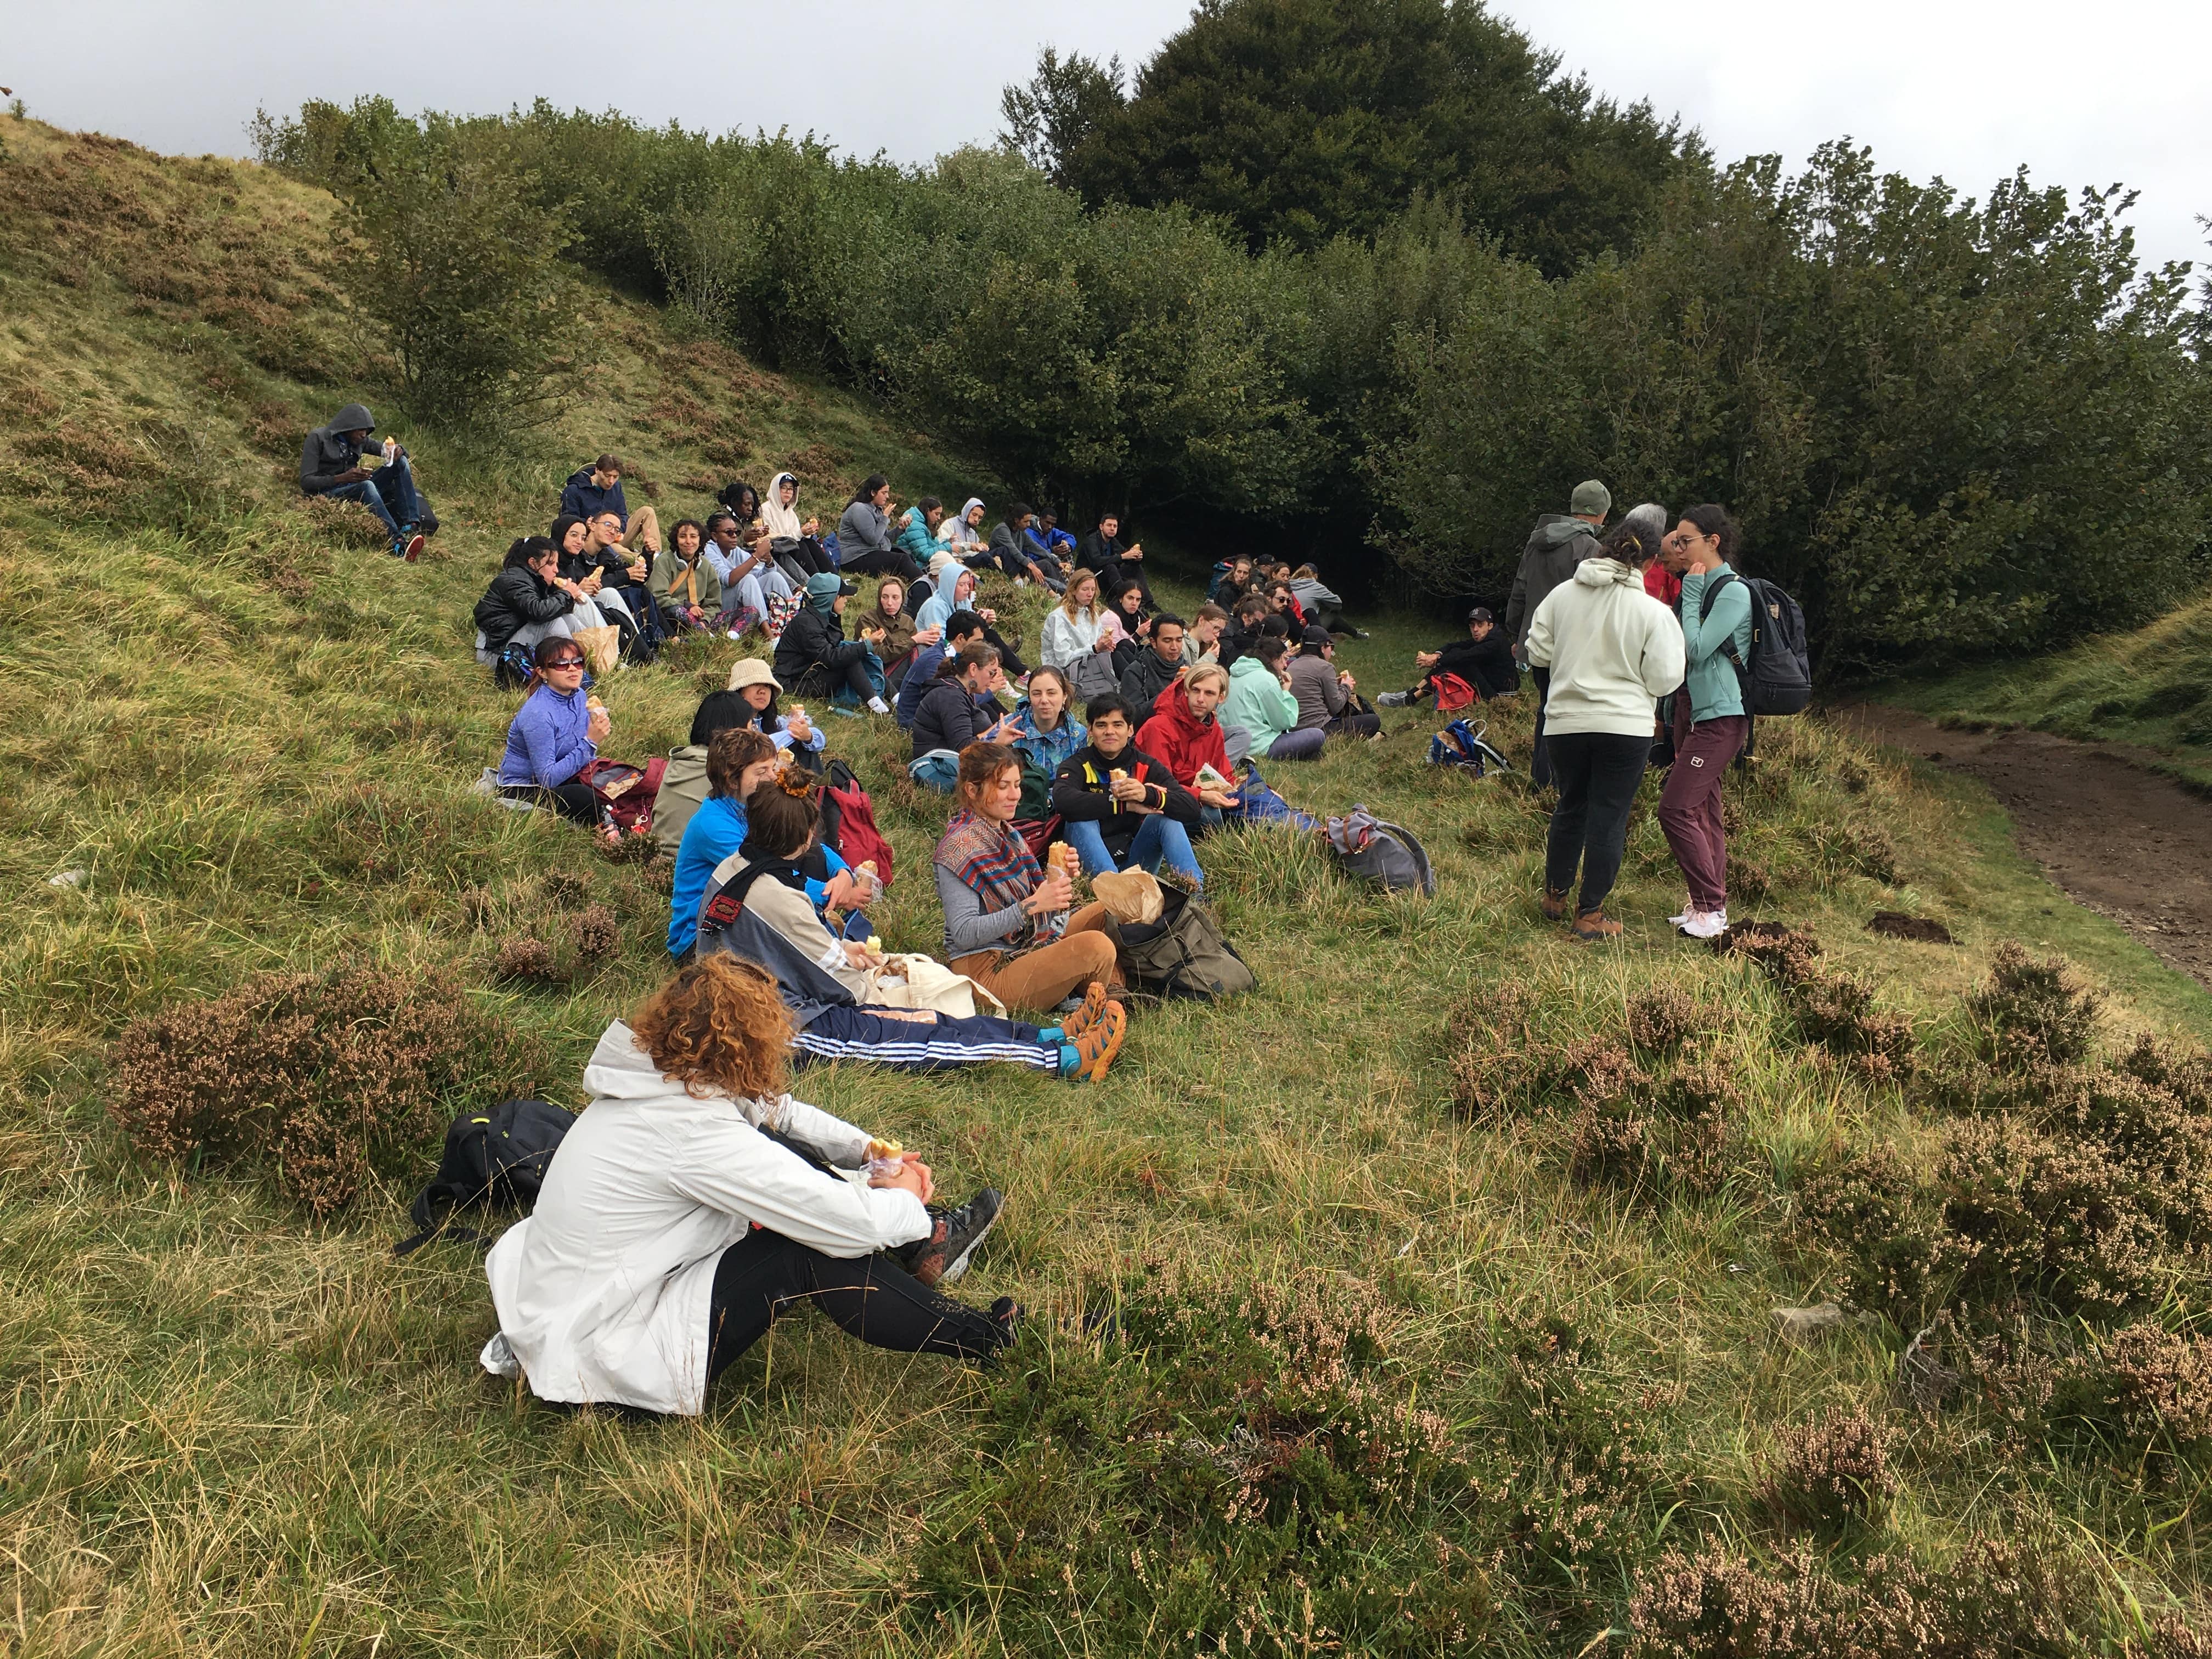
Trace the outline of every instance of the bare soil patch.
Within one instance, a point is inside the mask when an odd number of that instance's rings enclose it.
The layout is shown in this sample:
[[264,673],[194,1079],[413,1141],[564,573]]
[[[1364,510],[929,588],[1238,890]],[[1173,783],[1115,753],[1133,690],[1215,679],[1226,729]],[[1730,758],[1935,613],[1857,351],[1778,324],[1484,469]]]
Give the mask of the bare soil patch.
[[2164,961],[2212,988],[2212,807],[2108,748],[2031,731],[1968,732],[1943,729],[1919,714],[1884,705],[1861,704],[1838,710],[1836,718],[1863,738],[1893,746],[1985,783],[2012,817],[2020,844],[2075,901],[2119,921]]

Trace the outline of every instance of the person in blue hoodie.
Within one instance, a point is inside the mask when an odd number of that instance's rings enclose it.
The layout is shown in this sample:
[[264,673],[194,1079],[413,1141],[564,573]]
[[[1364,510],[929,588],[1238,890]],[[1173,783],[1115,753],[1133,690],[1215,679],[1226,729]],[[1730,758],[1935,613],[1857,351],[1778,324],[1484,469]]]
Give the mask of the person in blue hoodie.
[[1689,938],[1711,939],[1726,930],[1726,848],[1722,792],[1727,769],[1744,747],[1750,725],[1737,669],[1749,660],[1752,626],[1749,591],[1733,568],[1738,538],[1736,527],[1723,507],[1708,504],[1686,508],[1669,538],[1676,557],[1685,561],[1679,611],[1687,667],[1684,691],[1674,698],[1674,756],[1656,814],[1689,888],[1686,910],[1670,920]]

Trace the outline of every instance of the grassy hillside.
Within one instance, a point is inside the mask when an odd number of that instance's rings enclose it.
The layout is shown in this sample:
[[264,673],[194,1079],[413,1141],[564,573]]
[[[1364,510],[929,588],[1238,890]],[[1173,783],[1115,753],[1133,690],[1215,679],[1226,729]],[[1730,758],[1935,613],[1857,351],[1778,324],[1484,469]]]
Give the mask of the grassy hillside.
[[[729,475],[789,465],[820,485],[880,466],[902,495],[966,493],[972,473],[845,397],[760,373],[611,297],[597,373],[526,453],[463,456],[399,423],[447,526],[419,567],[394,565],[356,518],[302,505],[289,484],[300,434],[374,374],[318,262],[326,201],[271,175],[1,120],[0,560],[9,592],[0,875],[15,900],[0,950],[0,1534],[10,1652],[311,1654],[1711,1652],[1718,1622],[1795,1620],[1770,1651],[1985,1652],[2187,1653],[2212,1604],[2203,1515],[2211,1087],[2171,1057],[2118,1074],[2069,1052],[2084,1008],[2019,968],[1971,1008],[2003,940],[2064,953],[2103,994],[2090,1059],[2212,1036],[2212,1000],[2022,866],[1986,805],[1807,720],[1771,727],[1757,781],[1731,785],[1745,908],[1808,929],[1826,949],[1757,966],[1685,945],[1664,923],[1680,893],[1646,797],[1631,831],[1620,947],[1580,951],[1536,919],[1543,813],[1515,779],[1480,783],[1425,768],[1420,721],[1277,781],[1316,811],[1362,799],[1425,838],[1441,880],[1434,900],[1370,893],[1283,834],[1208,843],[1209,889],[1262,988],[1233,1005],[1146,1012],[1114,1077],[1087,1091],[998,1073],[908,1083],[843,1068],[805,1078],[807,1097],[928,1151],[948,1189],[991,1181],[1012,1203],[964,1291],[1018,1296],[1037,1316],[994,1374],[878,1354],[799,1316],[740,1362],[697,1423],[550,1412],[475,1370],[492,1317],[477,1259],[464,1248],[390,1256],[432,1141],[318,1220],[261,1167],[142,1158],[113,1122],[111,1045],[131,1020],[275,969],[386,969],[499,1034],[503,1079],[572,1106],[591,1042],[659,980],[665,877],[470,793],[513,708],[469,659],[467,611],[507,540],[543,523],[566,467],[611,444],[653,483],[665,519]],[[943,808],[900,780],[894,732],[855,720],[831,732],[872,786],[901,869],[881,928],[894,946],[931,948],[939,922],[922,871]],[[641,758],[674,744],[735,652],[724,641],[611,679],[615,751]],[[498,953],[589,896],[618,911],[618,948],[556,987],[501,980]],[[1385,619],[1344,655],[1370,691],[1400,683],[1419,634]],[[1775,1339],[1771,1310],[1840,1297],[1863,1315],[1800,1346]],[[1899,1355],[1942,1306],[1941,1361],[1962,1386],[1899,1391]],[[1955,945],[1869,935],[1877,908],[1940,920]],[[2122,1143],[2106,1115],[2069,1115],[2076,1088],[2160,1129]],[[1073,1316],[1116,1297],[1123,1339],[1085,1340]],[[1492,733],[1525,753],[1525,708]]]
[[2079,739],[2121,742],[2152,751],[2154,766],[2203,793],[2212,794],[2212,597],[2179,609],[2136,633],[2094,636],[2054,657],[1971,671],[1935,680],[1885,685],[1880,696],[1932,715],[1941,722],[1978,728],[2024,726]]

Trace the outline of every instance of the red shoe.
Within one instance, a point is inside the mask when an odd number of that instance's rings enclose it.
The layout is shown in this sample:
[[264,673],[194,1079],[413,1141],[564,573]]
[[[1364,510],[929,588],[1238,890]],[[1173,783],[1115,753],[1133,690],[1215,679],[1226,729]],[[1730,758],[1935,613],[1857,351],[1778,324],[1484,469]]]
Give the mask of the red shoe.
[[410,536],[405,544],[404,556],[407,562],[416,562],[425,544],[425,537],[418,532]]

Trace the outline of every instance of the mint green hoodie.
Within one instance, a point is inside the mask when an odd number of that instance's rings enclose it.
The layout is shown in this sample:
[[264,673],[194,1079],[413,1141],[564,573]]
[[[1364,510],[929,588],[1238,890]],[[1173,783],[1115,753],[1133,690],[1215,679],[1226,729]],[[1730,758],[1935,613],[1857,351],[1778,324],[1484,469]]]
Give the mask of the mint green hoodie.
[[1680,604],[1692,722],[1745,714],[1736,671],[1725,649],[1732,641],[1737,660],[1748,664],[1752,628],[1749,590],[1741,580],[1727,583],[1715,601],[1710,617],[1700,622],[1700,611],[1705,587],[1722,575],[1735,574],[1725,563],[1713,571],[1684,576]]
[[1297,726],[1300,715],[1297,698],[1256,655],[1240,656],[1231,668],[1231,689],[1218,716],[1224,725],[1240,726],[1251,738],[1250,753],[1262,757],[1277,738]]

